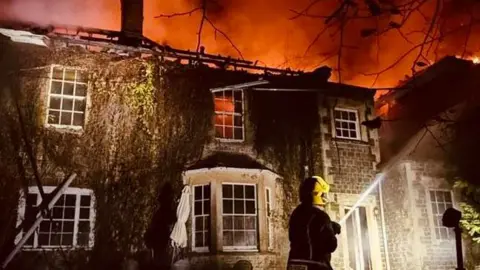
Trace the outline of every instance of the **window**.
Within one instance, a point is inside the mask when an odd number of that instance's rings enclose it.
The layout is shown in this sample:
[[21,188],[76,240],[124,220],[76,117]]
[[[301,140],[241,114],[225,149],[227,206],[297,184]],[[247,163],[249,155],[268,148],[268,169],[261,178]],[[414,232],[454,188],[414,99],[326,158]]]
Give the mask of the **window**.
[[57,66],[53,66],[51,72],[51,77],[48,96],[47,124],[58,127],[82,128],[84,124],[86,103],[86,96],[87,84],[85,74],[79,70],[66,68]]
[[[37,229],[25,244],[25,248],[47,248],[70,247],[91,247],[93,244],[93,232],[92,232],[94,216],[94,202],[93,191],[86,189],[68,188],[56,203],[46,218],[42,221]],[[42,200],[37,187],[30,187],[27,195],[20,204],[19,215],[19,221],[26,220],[22,229],[22,237],[35,221],[38,211],[38,207]],[[44,187],[45,194],[48,196],[56,188],[52,187]]]
[[227,184],[222,184],[223,233],[223,250],[257,250],[257,222],[256,199],[256,194],[255,185]]
[[272,201],[271,190],[270,188],[266,188],[265,190],[266,210],[267,221],[268,239],[268,248],[269,250],[273,249],[273,233],[272,214]]
[[216,138],[240,141],[244,139],[243,109],[243,90],[221,90],[223,91],[214,92],[215,114],[215,130]]
[[356,110],[342,109],[335,109],[334,114],[335,134],[337,138],[354,139],[358,139],[360,138],[359,134],[358,113]]
[[210,240],[210,185],[198,185],[194,187],[194,200],[193,223],[193,247],[195,251],[208,251]]
[[451,191],[444,191],[432,190],[430,192],[430,196],[433,218],[433,224],[434,226],[436,239],[442,240],[446,240],[454,238],[454,233],[447,228],[443,226],[442,222],[442,218],[445,211],[449,208],[453,207]]
[[[354,210],[351,216],[347,220],[345,226],[345,230],[348,242],[347,246],[348,252],[348,265],[346,269],[364,270],[368,270],[372,269],[372,262],[370,248],[370,239],[369,237],[367,220],[366,209],[365,207],[359,207]],[[345,209],[345,215],[350,209]]]

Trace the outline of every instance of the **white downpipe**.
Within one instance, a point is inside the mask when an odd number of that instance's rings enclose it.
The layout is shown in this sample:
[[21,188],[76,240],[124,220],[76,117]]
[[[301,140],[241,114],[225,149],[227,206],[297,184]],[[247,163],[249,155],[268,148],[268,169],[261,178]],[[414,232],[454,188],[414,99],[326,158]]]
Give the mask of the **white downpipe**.
[[379,186],[379,195],[380,207],[380,211],[382,222],[382,230],[384,246],[385,257],[386,265],[386,270],[390,270],[390,264],[388,248],[388,241],[387,237],[386,226],[384,210],[383,195],[382,188],[382,184],[380,181]]

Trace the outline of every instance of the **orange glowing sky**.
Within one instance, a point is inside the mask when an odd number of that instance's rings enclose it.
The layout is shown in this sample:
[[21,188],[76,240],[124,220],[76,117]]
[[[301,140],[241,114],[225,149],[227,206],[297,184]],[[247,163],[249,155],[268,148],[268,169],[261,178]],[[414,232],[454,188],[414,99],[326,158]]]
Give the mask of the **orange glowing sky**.
[[[312,0],[218,0],[222,7],[210,3],[207,15],[216,27],[227,34],[246,58],[269,66],[276,67],[308,70],[325,65],[337,68],[337,57],[339,40],[338,27],[330,27],[306,54],[307,49],[315,37],[324,27],[324,19],[302,17],[294,20],[289,19],[295,14],[290,10],[303,10]],[[419,51],[420,47],[397,63],[398,59],[417,45],[425,38],[424,32],[429,25],[425,18],[432,14],[436,1],[431,0],[422,6],[422,13],[415,11],[401,29],[402,35],[396,29],[378,37],[361,38],[360,30],[382,23],[401,19],[391,15],[387,18],[352,21],[346,24],[343,39],[347,46],[342,51],[341,69],[342,73],[342,82],[371,87],[384,87],[393,86],[411,72],[411,67]],[[120,0],[0,0],[0,16],[4,18],[48,24],[66,24],[118,30],[120,26]],[[201,13],[197,12],[189,16],[154,19],[155,16],[187,11],[199,6],[200,0],[145,0],[144,9],[144,34],[153,40],[178,48],[195,50],[197,43],[197,34]],[[462,54],[464,45],[467,44],[467,55],[480,50],[480,40],[472,38],[464,42],[469,29],[465,29],[452,36],[422,49],[429,59],[421,59],[428,64],[447,54]],[[205,24],[202,34],[202,43],[208,53],[229,55],[239,57],[237,53],[221,34],[215,32],[210,25]],[[330,14],[337,6],[338,0],[323,0],[310,13],[315,14]],[[387,68],[394,63],[396,65],[379,77],[362,75],[379,71]],[[455,16],[452,25],[463,25],[465,21],[462,16]],[[474,26],[469,33],[480,32],[480,28]],[[333,80],[339,79],[335,74]],[[454,0],[464,2],[469,0]]]

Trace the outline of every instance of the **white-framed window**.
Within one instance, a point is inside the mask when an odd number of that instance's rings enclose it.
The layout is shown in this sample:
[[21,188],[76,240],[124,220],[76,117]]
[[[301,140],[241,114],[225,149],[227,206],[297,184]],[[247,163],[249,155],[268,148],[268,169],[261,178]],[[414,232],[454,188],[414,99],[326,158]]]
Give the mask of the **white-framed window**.
[[341,108],[335,108],[333,114],[334,112],[334,127],[335,137],[339,138],[348,139],[356,139],[356,140],[360,139],[360,131],[359,124],[358,111],[356,110]]
[[272,208],[272,196],[271,189],[267,187],[266,189],[265,187],[265,193],[266,213],[267,228],[268,234],[268,249],[271,250],[273,249],[273,233]]
[[[367,211],[365,207],[361,206],[356,208],[350,217],[346,221],[344,226],[347,242],[348,260],[346,269],[367,270],[373,269],[373,265],[371,253],[371,247],[367,217]],[[349,208],[344,208],[344,215],[351,209]]]
[[221,90],[213,92],[215,109],[215,138],[233,141],[244,141],[244,103],[243,105],[244,95],[243,90],[235,89],[229,90]]
[[223,242],[223,250],[257,250],[258,248],[257,241],[258,239],[256,185],[252,184],[240,184],[222,183],[222,202]]
[[85,72],[78,69],[53,65],[51,70],[48,93],[47,110],[47,115],[46,124],[50,126],[59,127],[63,127],[77,129],[83,128],[85,119],[86,107],[87,83],[87,78]]
[[442,218],[445,211],[449,208],[453,207],[452,191],[444,190],[429,190],[431,204],[433,224],[436,239],[441,240],[449,240],[454,239],[454,232],[450,229],[443,226],[442,222]]
[[[40,225],[28,240],[24,246],[25,249],[43,249],[70,248],[92,248],[94,241],[94,236],[93,232],[95,216],[95,210],[94,206],[95,200],[92,190],[88,189],[74,188],[67,188],[64,193],[56,203],[49,213],[48,217],[44,218]],[[42,200],[39,191],[37,187],[29,187],[26,196],[22,194],[19,206],[19,211],[18,223],[24,221],[21,235],[22,237],[36,220],[39,206]],[[44,192],[48,197],[54,191],[55,187],[44,187]]]
[[199,252],[205,252],[209,250],[210,242],[210,209],[211,205],[210,192],[210,187],[209,183],[204,185],[197,185],[193,186],[193,216],[192,225],[193,231],[192,236],[193,250]]

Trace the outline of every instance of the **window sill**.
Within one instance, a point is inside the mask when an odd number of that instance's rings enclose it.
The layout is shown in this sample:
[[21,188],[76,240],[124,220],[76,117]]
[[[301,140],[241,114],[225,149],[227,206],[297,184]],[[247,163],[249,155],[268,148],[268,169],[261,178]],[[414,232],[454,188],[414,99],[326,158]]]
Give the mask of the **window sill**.
[[215,138],[215,141],[222,143],[243,143],[246,141],[243,139],[241,140],[233,139],[219,138]]
[[52,252],[60,250],[76,251],[83,250],[88,251],[93,249],[93,247],[82,247],[78,246],[78,247],[69,246],[65,246],[59,247],[61,246],[57,247],[46,247],[42,248],[36,247],[37,248],[29,247],[24,247],[20,250],[27,252],[41,252],[45,251],[48,252]]
[[48,129],[54,131],[64,133],[68,133],[72,134],[81,135],[84,133],[84,128],[82,127],[75,127],[63,125],[58,125],[46,124],[43,126]]
[[360,138],[356,139],[352,138],[348,138],[332,137],[332,141],[335,141],[341,143],[351,143],[362,144],[369,145],[369,143],[364,141],[361,139]]
[[215,256],[247,256],[268,255],[277,255],[278,253],[279,252],[269,251],[261,251],[257,250],[245,251],[236,250],[238,251],[232,250],[234,251],[225,251],[219,250],[221,251],[213,252],[201,252],[191,251],[189,255],[202,257]]

